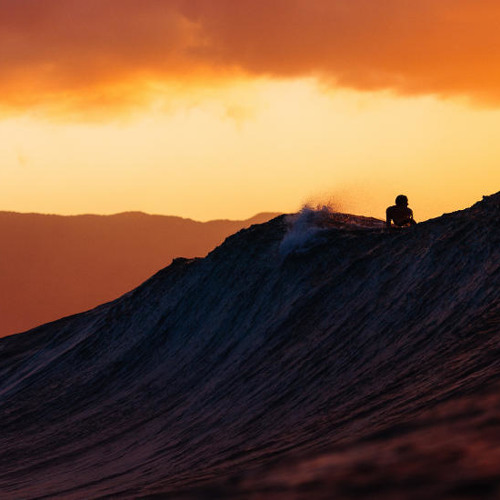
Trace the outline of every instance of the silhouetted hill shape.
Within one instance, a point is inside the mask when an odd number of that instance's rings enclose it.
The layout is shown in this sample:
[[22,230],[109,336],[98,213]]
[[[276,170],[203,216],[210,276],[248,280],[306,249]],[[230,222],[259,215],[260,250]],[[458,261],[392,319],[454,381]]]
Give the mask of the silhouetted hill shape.
[[97,308],[0,341],[0,498],[105,498],[232,499],[405,499],[498,498],[500,491],[500,361],[500,192],[467,209],[388,234],[375,219],[304,210],[296,216],[282,216],[232,235],[204,259],[179,259],[121,298]]
[[149,215],[135,212],[106,216],[89,215],[65,216],[0,212],[0,337],[27,329],[67,315],[80,312],[117,297],[138,285],[152,274],[170,263],[173,258],[181,256],[186,257],[204,256],[229,235],[249,225],[266,221],[278,214],[261,214],[244,221],[217,220],[204,223],[178,217]]

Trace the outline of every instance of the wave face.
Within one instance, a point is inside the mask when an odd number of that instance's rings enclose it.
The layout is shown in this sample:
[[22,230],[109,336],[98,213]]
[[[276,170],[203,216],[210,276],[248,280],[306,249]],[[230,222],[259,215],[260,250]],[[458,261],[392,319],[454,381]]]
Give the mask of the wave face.
[[129,294],[93,310],[0,340],[0,497],[5,498],[96,498],[105,496],[131,498],[448,498],[500,494],[500,299],[500,192],[467,209],[395,233],[386,233],[374,219],[311,212],[273,220],[236,233],[204,259],[178,259]]

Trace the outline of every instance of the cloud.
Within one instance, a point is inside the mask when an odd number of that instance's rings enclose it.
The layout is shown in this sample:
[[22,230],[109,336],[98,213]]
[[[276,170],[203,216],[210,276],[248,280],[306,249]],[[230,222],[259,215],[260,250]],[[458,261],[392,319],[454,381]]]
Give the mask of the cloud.
[[103,0],[0,0],[0,104],[3,108],[26,109],[38,106],[60,107],[65,112],[71,109],[108,107],[114,108],[139,106],[160,88],[176,92],[196,86],[219,85],[240,77],[290,78],[314,76],[328,85],[363,90],[389,89],[402,94],[463,95],[497,105],[500,101],[500,3],[490,0],[328,0]]

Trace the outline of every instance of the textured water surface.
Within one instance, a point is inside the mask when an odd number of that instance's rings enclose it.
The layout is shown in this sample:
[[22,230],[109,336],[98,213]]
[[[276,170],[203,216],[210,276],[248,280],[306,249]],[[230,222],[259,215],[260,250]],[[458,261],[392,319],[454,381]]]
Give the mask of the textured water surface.
[[403,231],[387,233],[375,219],[307,211],[292,217],[281,217],[235,234],[204,259],[180,259],[122,298],[93,310],[0,341],[0,497],[5,498],[248,498],[252,499],[371,498],[495,498],[500,497],[500,195],[494,195],[465,211],[453,213]]

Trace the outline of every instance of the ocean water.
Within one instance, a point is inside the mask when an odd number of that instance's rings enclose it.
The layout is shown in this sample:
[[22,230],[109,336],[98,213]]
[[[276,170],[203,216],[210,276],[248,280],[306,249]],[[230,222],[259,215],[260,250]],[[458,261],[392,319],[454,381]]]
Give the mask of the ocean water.
[[309,209],[238,232],[203,259],[180,259],[116,301],[0,341],[0,498],[227,498],[248,499],[385,498],[499,498],[500,486],[500,194],[496,194],[463,211],[452,213],[401,231],[387,232],[379,220]]

